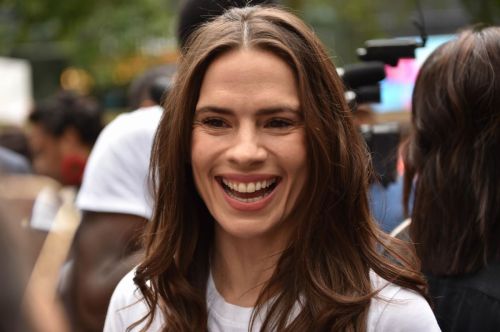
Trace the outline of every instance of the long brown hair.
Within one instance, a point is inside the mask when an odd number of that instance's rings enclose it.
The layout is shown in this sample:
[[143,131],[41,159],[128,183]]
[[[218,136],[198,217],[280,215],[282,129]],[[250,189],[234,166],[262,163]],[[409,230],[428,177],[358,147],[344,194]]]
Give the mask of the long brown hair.
[[413,186],[415,195],[410,232],[422,262],[423,271],[439,276],[456,275],[477,271],[491,261],[500,259],[500,157],[500,27],[492,27],[464,31],[455,39],[437,49],[425,62],[417,79],[412,102],[412,129],[405,156],[405,200],[407,205]]
[[[205,292],[209,271],[209,254],[213,239],[214,221],[195,189],[190,162],[190,144],[194,112],[205,71],[213,60],[228,50],[251,48],[269,51],[283,59],[294,71],[304,118],[307,143],[308,165],[308,182],[291,217],[298,222],[287,249],[282,252],[273,275],[261,293],[254,311],[254,317],[269,297],[274,296],[273,302],[267,309],[261,330],[311,331],[316,330],[365,330],[369,305],[374,293],[371,286],[369,274],[370,268],[381,276],[400,285],[422,292],[424,283],[416,266],[411,263],[392,264],[378,252],[378,247],[385,247],[386,239],[375,225],[369,212],[367,193],[370,164],[364,142],[351,121],[351,114],[343,96],[343,85],[327,53],[317,38],[301,20],[284,10],[256,6],[231,10],[200,28],[187,45],[179,67],[178,78],[167,103],[165,112],[155,139],[152,158],[152,170],[156,191],[155,211],[145,239],[146,258],[137,270],[135,279],[151,310],[143,320],[151,323],[157,307],[166,320],[165,331],[206,331],[207,313]],[[290,321],[291,312],[300,297],[303,306],[297,317]]]

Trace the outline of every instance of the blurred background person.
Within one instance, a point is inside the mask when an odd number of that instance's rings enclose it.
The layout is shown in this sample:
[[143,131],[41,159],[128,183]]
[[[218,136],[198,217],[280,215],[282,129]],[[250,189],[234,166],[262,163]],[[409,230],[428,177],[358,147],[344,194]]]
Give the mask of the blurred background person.
[[151,147],[156,128],[164,109],[158,104],[168,95],[175,66],[159,66],[147,71],[136,78],[130,86],[130,105],[140,107],[133,112],[121,114],[105,127],[92,150],[76,203],[83,215],[74,241],[72,253],[63,273],[60,286],[60,292],[63,297],[75,331],[102,331],[107,307],[112,292],[121,277],[133,266],[137,264],[141,252],[138,241],[147,220],[151,217],[152,213],[148,172]]
[[500,331],[500,93],[500,27],[467,29],[455,39],[438,48],[425,62],[417,79],[412,101],[412,128],[405,155],[405,202],[409,203],[410,192],[414,190],[414,202],[409,232],[422,262],[422,268],[428,279],[438,321],[443,331]]
[[88,156],[102,128],[102,109],[100,105],[95,99],[72,92],[64,91],[35,104],[28,118],[28,137],[32,158],[33,170],[35,174],[48,177],[56,181],[56,183],[47,183],[38,193],[33,203],[29,226],[36,248],[40,248],[47,234],[51,229],[57,213],[63,202],[60,190],[64,188],[69,195],[74,196],[80,185]]
[[[0,332],[13,332],[32,331],[28,317],[22,310],[22,300],[27,280],[28,272],[24,259],[24,255],[20,233],[16,231],[16,227],[12,227],[11,219],[6,214],[6,206],[4,201],[0,200],[0,285]],[[0,182],[3,176],[0,175]]]
[[2,146],[0,146],[0,173],[9,174],[27,174],[31,173],[31,167],[29,161],[21,155],[13,151]]
[[128,270],[138,262],[140,251],[138,241],[146,222],[152,215],[148,179],[149,158],[153,137],[163,110],[159,105],[139,109],[133,112],[121,114],[104,128],[90,156],[76,203],[82,214],[81,222],[75,238],[71,260],[61,290],[72,317],[75,330],[90,331],[102,331],[107,305],[112,292],[118,281]]
[[[47,177],[32,174],[31,159],[31,154],[26,133],[24,129],[18,126],[10,125],[0,129],[0,200],[3,200],[8,209],[5,213],[8,213],[8,218],[16,232],[21,233],[29,238],[23,258],[29,269],[36,260],[40,249],[45,239],[47,228],[42,232],[29,228],[30,220],[33,214],[33,206],[36,199],[40,192],[49,190],[47,188],[58,188],[59,186],[56,181]],[[50,218],[54,218],[52,212]]]
[[163,99],[167,97],[173,83],[172,79],[176,69],[176,65],[171,64],[167,65],[159,65],[148,69],[137,77],[132,81],[128,90],[128,108],[131,110],[136,110],[140,108],[148,107],[162,104]]
[[23,129],[15,126],[9,126],[0,129],[0,173],[9,174],[29,174],[32,172],[31,165],[31,154],[27,137]]
[[69,92],[62,92],[52,97],[36,104],[28,118],[29,124],[29,141],[32,154],[34,172],[38,174],[45,175],[53,178],[63,185],[80,186],[85,165],[91,150],[102,128],[102,109],[95,100]]
[[[53,298],[47,297],[45,291],[32,287],[27,291],[32,282],[30,275],[30,264],[26,259],[30,238],[23,232],[19,230],[16,219],[11,218],[8,207],[8,202],[0,198],[0,281],[1,285],[0,292],[0,332],[69,332],[66,320]],[[0,174],[0,182],[4,178]]]

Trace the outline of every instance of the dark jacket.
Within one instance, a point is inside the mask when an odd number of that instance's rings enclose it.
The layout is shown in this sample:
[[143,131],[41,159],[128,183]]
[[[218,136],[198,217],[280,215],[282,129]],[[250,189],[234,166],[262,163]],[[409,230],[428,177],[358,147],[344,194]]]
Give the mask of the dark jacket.
[[490,265],[476,273],[455,277],[437,277],[430,275],[426,275],[428,279],[430,293],[434,303],[434,311],[439,324],[443,332],[452,331],[460,332],[465,331],[500,331],[500,262],[490,264]]

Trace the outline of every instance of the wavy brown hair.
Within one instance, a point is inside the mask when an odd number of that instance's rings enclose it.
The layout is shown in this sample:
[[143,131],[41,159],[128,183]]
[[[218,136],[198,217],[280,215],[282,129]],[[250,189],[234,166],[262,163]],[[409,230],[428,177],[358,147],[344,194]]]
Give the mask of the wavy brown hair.
[[[256,6],[231,10],[200,28],[188,43],[180,63],[177,80],[170,96],[155,139],[152,158],[152,170],[156,191],[155,211],[145,238],[146,258],[138,268],[134,280],[141,290],[150,309],[149,314],[141,321],[150,324],[155,314],[161,313],[167,321],[163,331],[205,331],[207,322],[206,287],[209,274],[209,255],[213,241],[214,221],[195,189],[190,162],[191,138],[194,112],[204,74],[213,60],[229,50],[249,48],[272,52],[288,64],[295,74],[305,125],[308,162],[308,180],[292,216],[298,222],[287,247],[281,254],[274,272],[261,293],[254,310],[254,317],[272,295],[275,299],[267,308],[261,330],[298,331],[342,330],[365,331],[370,300],[376,294],[370,285],[369,269],[386,279],[423,294],[424,282],[414,261],[402,261],[398,265],[381,256],[379,248],[386,247],[386,239],[376,226],[369,212],[367,190],[370,165],[365,144],[352,122],[350,111],[344,99],[343,85],[328,55],[318,39],[300,19],[284,10]],[[288,319],[300,296],[303,307],[293,320]],[[397,255],[390,247],[386,250]]]
[[455,39],[441,46],[425,61],[417,79],[412,102],[412,129],[405,155],[405,199],[407,206],[413,186],[415,195],[410,234],[416,244],[417,252],[422,262],[423,271],[438,276],[453,276],[477,271],[493,260],[500,260],[500,129],[500,27],[491,27],[466,30]]

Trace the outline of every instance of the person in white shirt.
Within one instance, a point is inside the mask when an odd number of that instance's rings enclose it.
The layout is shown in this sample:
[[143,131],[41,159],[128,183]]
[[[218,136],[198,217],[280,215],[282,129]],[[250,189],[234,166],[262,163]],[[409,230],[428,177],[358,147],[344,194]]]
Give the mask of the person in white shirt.
[[122,277],[140,261],[140,235],[152,213],[152,202],[148,171],[153,138],[163,112],[160,106],[140,108],[133,112],[121,114],[102,131],[91,153],[84,173],[83,182],[77,197],[76,205],[82,212],[82,219],[74,240],[71,258],[65,265],[61,274],[59,289],[64,299],[74,330],[95,331],[102,331],[107,308],[113,290]]
[[[196,31],[186,47],[179,66],[177,79],[166,105],[169,110],[161,120],[153,146],[151,170],[154,184],[154,211],[145,235],[145,256],[141,263],[121,280],[112,297],[105,322],[104,331],[283,331],[440,331],[425,296],[425,283],[414,261],[402,259],[394,245],[377,227],[370,213],[367,196],[370,165],[363,140],[353,124],[343,93],[343,85],[325,49],[311,30],[297,17],[281,9],[255,6],[231,9]],[[382,256],[380,249],[384,249],[392,259]]]

